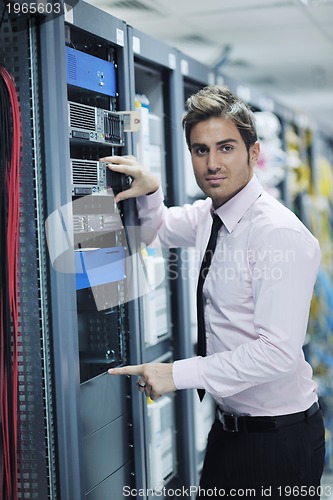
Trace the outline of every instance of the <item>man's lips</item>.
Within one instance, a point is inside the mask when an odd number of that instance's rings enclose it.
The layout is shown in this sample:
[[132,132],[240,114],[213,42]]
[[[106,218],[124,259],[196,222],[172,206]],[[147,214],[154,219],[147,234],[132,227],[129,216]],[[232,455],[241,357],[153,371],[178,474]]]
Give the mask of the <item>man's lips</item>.
[[219,175],[213,175],[215,176],[210,175],[212,176],[207,176],[206,179],[208,182],[212,182],[217,181],[224,180],[226,177]]

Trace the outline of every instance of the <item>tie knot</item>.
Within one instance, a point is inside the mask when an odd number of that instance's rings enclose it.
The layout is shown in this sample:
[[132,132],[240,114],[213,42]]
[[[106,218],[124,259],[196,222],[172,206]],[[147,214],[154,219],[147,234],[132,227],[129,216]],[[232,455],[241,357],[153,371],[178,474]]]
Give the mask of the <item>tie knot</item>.
[[218,230],[222,227],[223,223],[220,217],[216,214],[214,214],[213,217],[212,231],[220,231]]

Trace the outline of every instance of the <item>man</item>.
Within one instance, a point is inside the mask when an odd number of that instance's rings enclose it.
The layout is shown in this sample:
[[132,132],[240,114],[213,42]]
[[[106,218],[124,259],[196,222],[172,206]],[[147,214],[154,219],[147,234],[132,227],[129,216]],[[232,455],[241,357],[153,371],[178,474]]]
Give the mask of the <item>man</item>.
[[198,295],[205,330],[202,355],[168,364],[156,363],[112,369],[109,374],[139,375],[138,389],[153,399],[172,391],[191,388],[208,391],[217,403],[217,416],[210,432],[200,484],[200,498],[210,497],[212,488],[227,496],[244,496],[244,490],[251,490],[256,497],[284,498],[289,497],[318,498],[324,458],[324,430],[311,369],[304,358],[302,348],[305,336],[311,299],[320,261],[320,249],[317,241],[294,214],[264,191],[253,172],[260,152],[253,114],[247,105],[225,88],[210,85],[187,100],[188,109],[183,124],[197,183],[208,198],[182,207],[165,208],[158,180],[138,164],[134,157],[107,157],[110,169],[131,176],[133,180],[130,189],[118,195],[116,201],[137,197],[138,212],[142,223],[155,229],[163,246],[195,246],[203,260],[212,225],[212,217],[221,227],[218,231],[215,251],[210,249],[211,265],[207,267]]

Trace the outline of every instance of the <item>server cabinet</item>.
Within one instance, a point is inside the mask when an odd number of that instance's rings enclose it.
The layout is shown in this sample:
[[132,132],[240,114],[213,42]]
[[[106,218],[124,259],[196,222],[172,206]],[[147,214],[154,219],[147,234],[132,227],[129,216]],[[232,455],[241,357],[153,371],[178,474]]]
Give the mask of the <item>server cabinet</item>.
[[[166,197],[167,204],[172,191],[170,183],[170,174],[173,162],[170,155],[170,148],[173,142],[169,126],[171,118],[169,102],[170,96],[170,82],[176,67],[175,55],[174,50],[129,27],[129,35],[130,59],[132,63],[130,67],[132,99],[132,104],[139,116],[141,125],[139,131],[131,135],[133,143],[132,149],[134,154],[142,164],[159,178]],[[145,302],[147,297],[143,297],[143,309],[142,313],[144,328],[142,339],[146,362],[154,359],[170,351],[172,344],[172,336],[170,310],[170,292],[166,278],[167,272],[167,254],[156,244],[143,253],[144,264],[155,294],[156,301],[151,308]],[[157,317],[151,316],[152,308],[156,311]],[[166,309],[162,311],[162,303]],[[148,301],[152,297],[148,294]],[[159,293],[162,287],[164,292]]]
[[[13,429],[17,429],[17,484],[17,491],[2,491],[4,497],[23,498],[57,498],[59,474],[56,461],[56,420],[51,337],[50,285],[47,262],[48,261],[44,225],[46,211],[45,198],[41,194],[45,186],[43,175],[43,139],[40,121],[41,104],[40,67],[38,61],[39,42],[38,35],[38,20],[25,16],[9,16],[8,11],[4,9],[0,34],[0,63],[9,73],[14,82],[20,105],[22,140],[22,152],[20,176],[20,214],[18,276],[19,300],[18,318],[19,324],[18,353],[19,357],[18,374],[18,396],[17,421],[13,418]],[[75,477],[79,476],[78,455],[73,453],[72,461],[68,465],[70,473]],[[77,441],[77,431],[70,428],[68,435],[73,443]],[[76,404],[76,391],[71,392],[73,409]],[[73,328],[72,315],[67,322],[67,328]],[[72,351],[73,345],[69,340],[67,348]],[[73,371],[73,380],[76,375],[74,358]],[[68,389],[70,393],[73,387],[69,381]],[[14,448],[11,453],[16,453]]]
[[17,85],[23,121],[22,131],[24,144],[22,156],[20,294],[21,345],[19,419],[19,498],[55,498],[63,500],[119,498],[122,487],[133,485],[135,472],[133,449],[131,386],[127,378],[111,377],[106,374],[107,368],[136,360],[136,339],[129,331],[136,327],[137,309],[135,300],[127,301],[128,291],[133,285],[128,278],[133,276],[127,233],[133,210],[131,205],[115,207],[113,194],[127,187],[127,178],[110,174],[100,158],[113,153],[125,154],[131,151],[123,115],[129,101],[127,35],[124,23],[81,1],[73,8],[67,6],[65,15],[5,17],[1,37],[1,61],[11,73]]
[[[67,12],[62,34],[54,45],[56,51],[62,53],[63,85],[66,94],[64,116],[67,122],[62,139],[65,145],[67,172],[57,185],[54,181],[55,166],[50,162],[47,172],[52,176],[52,190],[48,193],[50,220],[61,211],[65,231],[72,235],[70,252],[74,255],[74,291],[77,326],[78,358],[80,373],[78,420],[81,432],[81,444],[82,495],[95,500],[105,498],[105,490],[112,485],[114,489],[107,494],[111,500],[125,485],[132,485],[134,476],[133,447],[130,389],[129,379],[118,377],[113,378],[106,374],[107,368],[129,362],[130,309],[127,299],[129,283],[127,276],[132,276],[130,252],[126,228],[131,217],[130,209],[125,215],[125,207],[114,205],[114,194],[127,187],[124,176],[110,173],[100,158],[113,154],[124,154],[131,151],[121,112],[127,109],[128,97],[128,68],[126,27],[124,23],[83,2],[79,2],[75,7]],[[50,51],[46,50],[42,67],[48,68],[44,76],[49,86],[49,98],[52,94],[53,74],[46,62],[50,57]],[[59,194],[65,191],[67,200],[65,217],[63,205],[59,206]],[[45,26],[45,47],[49,38],[50,26]],[[56,284],[62,270],[56,267],[54,280]],[[45,105],[45,117],[53,116]],[[61,301],[57,306],[60,315],[63,308]]]
[[[179,80],[180,76],[176,50],[129,26],[128,31],[130,58],[132,104],[140,115],[142,126],[139,132],[133,135],[133,151],[141,163],[159,177],[165,196],[166,205],[170,205],[181,202],[183,198],[182,184],[184,180],[178,169],[182,167],[182,139],[181,120],[182,114],[178,107],[179,101]],[[164,361],[171,362],[178,357],[185,357],[184,344],[186,340],[182,332],[186,331],[186,316],[178,312],[187,308],[186,297],[182,281],[173,279],[179,274],[180,266],[177,251],[158,248],[153,244],[145,250],[143,257],[147,271],[152,280],[153,291],[142,297],[140,310],[143,334],[141,340],[142,362]],[[146,430],[146,483],[148,488],[157,491],[177,485],[189,485],[194,484],[192,453],[194,429],[193,416],[189,410],[187,393],[163,396],[158,402],[147,401],[143,419]]]

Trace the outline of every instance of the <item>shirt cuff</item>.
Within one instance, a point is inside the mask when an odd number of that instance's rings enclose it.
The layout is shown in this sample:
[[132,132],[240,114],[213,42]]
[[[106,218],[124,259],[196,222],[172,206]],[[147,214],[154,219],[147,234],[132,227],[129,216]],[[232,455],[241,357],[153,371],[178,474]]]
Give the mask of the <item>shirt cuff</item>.
[[182,360],[174,361],[173,364],[172,374],[174,383],[178,390],[185,389],[203,389],[204,387],[200,381],[199,372],[199,365],[202,358],[200,357],[194,357]]
[[157,207],[164,201],[164,197],[163,192],[161,186],[153,193],[148,195],[138,196],[136,200],[137,202],[138,209],[148,209],[152,208]]

